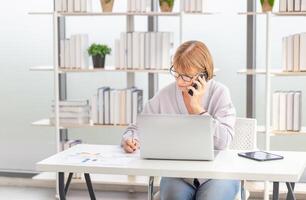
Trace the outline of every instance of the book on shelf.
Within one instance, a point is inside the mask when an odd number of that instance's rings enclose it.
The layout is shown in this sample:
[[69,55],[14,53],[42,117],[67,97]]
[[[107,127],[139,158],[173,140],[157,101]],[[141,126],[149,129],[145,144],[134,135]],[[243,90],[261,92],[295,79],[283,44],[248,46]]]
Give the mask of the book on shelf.
[[301,0],[301,11],[304,12],[306,11],[306,0]]
[[296,12],[300,12],[301,10],[301,0],[294,0],[294,11]]
[[306,34],[305,32],[300,34],[300,49],[299,64],[300,71],[306,71]]
[[67,68],[84,69],[88,69],[89,67],[89,56],[87,52],[89,40],[87,34],[78,34],[74,35],[71,35],[70,39],[65,39],[60,41],[60,62],[59,66],[62,68]]
[[299,91],[294,94],[294,100],[293,115],[294,121],[293,126],[293,130],[296,131],[300,131],[301,129],[302,113],[302,95],[301,91]]
[[109,102],[108,97],[109,99],[109,93],[110,87],[100,87],[102,88],[98,88],[98,114],[98,123],[101,124],[108,124],[108,117],[105,115],[106,111],[105,113],[106,108],[108,105],[107,103]]
[[306,10],[306,0],[280,0],[279,3],[279,12],[305,12]]
[[151,10],[151,5],[150,0],[127,0],[127,12],[134,12],[143,13]]
[[173,34],[169,32],[130,32],[126,33],[120,33],[120,39],[115,40],[115,61],[117,68],[138,69],[167,69],[170,67],[172,50],[173,48]]
[[287,11],[289,12],[293,12],[294,10],[294,0],[287,0]]
[[60,12],[67,12],[72,13],[91,12],[92,10],[92,0],[55,0],[55,11]]
[[291,131],[293,131],[293,109],[294,103],[293,105],[294,101],[294,92],[287,92],[286,103],[287,104],[286,107],[286,130]]
[[306,33],[300,33],[298,34],[290,35],[282,39],[282,65],[283,71],[294,72],[306,71]]
[[203,7],[203,5],[207,3],[203,1],[207,1],[205,0],[182,0],[182,6],[181,10],[187,13],[189,12],[193,12],[193,13],[197,12],[199,13],[203,12],[204,8]]
[[123,89],[112,89],[109,87],[102,87],[98,89],[98,94],[93,95],[91,103],[91,113],[90,115],[94,124],[102,124],[125,125],[137,122],[136,121],[136,115],[142,111],[143,103],[143,94],[142,90],[138,89],[135,87]]
[[287,0],[279,0],[279,12],[287,12]]
[[300,68],[299,65],[300,49],[300,34],[297,34],[293,35],[293,71],[297,72],[301,70],[298,69]]
[[280,92],[279,99],[280,97],[279,103],[280,101],[279,116],[280,114],[279,123],[279,130],[281,131],[285,131],[286,129],[286,124],[287,126],[286,119],[287,119],[286,116],[287,112],[286,114],[287,109],[286,98],[286,93],[284,92]]
[[300,131],[301,129],[301,123],[302,113],[301,108],[302,98],[301,91],[274,91],[272,99],[273,103],[272,110],[272,116],[273,128],[274,130],[285,131]]
[[280,98],[280,94],[277,90],[277,92],[274,92],[272,98],[273,105],[272,108],[272,113],[273,125],[273,129],[275,130],[279,130],[280,112],[279,114],[280,110],[280,101],[279,103]]
[[97,124],[99,122],[98,119],[99,118],[98,113],[98,95],[96,94],[94,94],[91,99],[91,103],[90,108],[91,117],[93,124]]

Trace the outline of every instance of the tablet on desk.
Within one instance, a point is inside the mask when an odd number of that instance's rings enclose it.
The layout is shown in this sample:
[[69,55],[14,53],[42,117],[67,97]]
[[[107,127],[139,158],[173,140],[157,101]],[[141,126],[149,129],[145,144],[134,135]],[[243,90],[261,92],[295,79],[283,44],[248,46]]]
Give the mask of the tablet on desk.
[[285,158],[283,156],[270,153],[262,151],[254,151],[252,152],[244,152],[238,153],[239,156],[255,160],[260,161],[264,161],[277,160]]

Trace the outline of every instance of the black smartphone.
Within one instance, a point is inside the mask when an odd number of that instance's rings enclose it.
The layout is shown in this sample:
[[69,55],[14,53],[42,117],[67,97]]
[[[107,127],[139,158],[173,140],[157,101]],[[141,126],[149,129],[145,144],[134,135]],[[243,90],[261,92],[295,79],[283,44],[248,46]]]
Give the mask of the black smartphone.
[[252,152],[244,152],[238,153],[239,156],[254,160],[259,161],[264,161],[277,160],[285,158],[283,156],[270,153],[262,151],[254,151]]
[[[209,75],[205,72],[199,75],[202,79],[204,77],[205,80],[207,80],[208,76]],[[190,88],[188,92],[190,96],[193,96],[193,92]],[[195,83],[191,86],[194,87],[196,90],[198,87],[196,83]]]

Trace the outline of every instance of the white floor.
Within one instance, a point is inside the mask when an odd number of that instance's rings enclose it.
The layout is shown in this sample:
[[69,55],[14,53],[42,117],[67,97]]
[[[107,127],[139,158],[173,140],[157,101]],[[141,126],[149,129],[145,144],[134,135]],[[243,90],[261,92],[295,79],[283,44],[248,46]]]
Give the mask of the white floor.
[[[54,200],[55,198],[54,193],[55,195],[55,193],[54,189],[45,188],[25,187],[0,186],[0,200]],[[95,194],[97,199],[106,200],[143,200],[147,198],[147,194],[145,193],[139,193],[117,192],[104,192],[96,191]],[[67,200],[88,200],[90,199],[88,194],[87,191],[81,190],[70,190],[67,196]]]

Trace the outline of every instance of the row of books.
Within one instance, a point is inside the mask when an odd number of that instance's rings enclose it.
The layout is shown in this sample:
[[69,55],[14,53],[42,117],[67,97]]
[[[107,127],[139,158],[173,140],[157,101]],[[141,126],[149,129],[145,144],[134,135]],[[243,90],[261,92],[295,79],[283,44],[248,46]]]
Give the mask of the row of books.
[[71,13],[76,12],[91,12],[92,10],[92,0],[55,0],[55,10],[58,12],[67,12]]
[[[59,101],[59,118],[60,124],[89,124],[90,120],[90,108],[89,101],[87,100],[68,100],[66,101]],[[52,105],[52,115],[50,119],[51,124],[55,124],[55,111],[54,102]]]
[[115,66],[120,69],[126,69],[124,68],[133,69],[168,69],[170,65],[171,61],[171,57],[173,46],[173,33],[169,32],[130,32],[126,33],[124,32],[120,34],[120,39],[115,39]]
[[273,114],[273,128],[274,130],[285,131],[300,131],[301,129],[302,103],[302,95],[301,91],[276,91],[273,95],[273,106],[272,110]]
[[206,1],[204,0],[184,0],[180,1],[182,2],[182,8],[184,12],[203,12],[203,6],[205,6],[203,1]]
[[282,12],[301,12],[306,11],[306,0],[280,0],[279,3],[279,11]]
[[151,1],[149,0],[127,0],[127,12],[146,12],[151,11]]
[[71,35],[70,39],[65,39],[60,41],[60,67],[63,68],[76,68],[85,69],[89,68],[89,56],[87,50],[89,46],[89,39],[87,34],[77,34],[75,35]]
[[94,124],[102,124],[125,125],[137,122],[136,121],[137,114],[141,112],[143,108],[143,91],[135,87],[124,89],[112,89],[109,87],[102,87],[98,89],[97,94],[93,95],[91,103],[91,117]]
[[300,33],[302,34],[297,34],[291,35],[282,39],[282,67],[284,71],[306,71],[306,33]]

